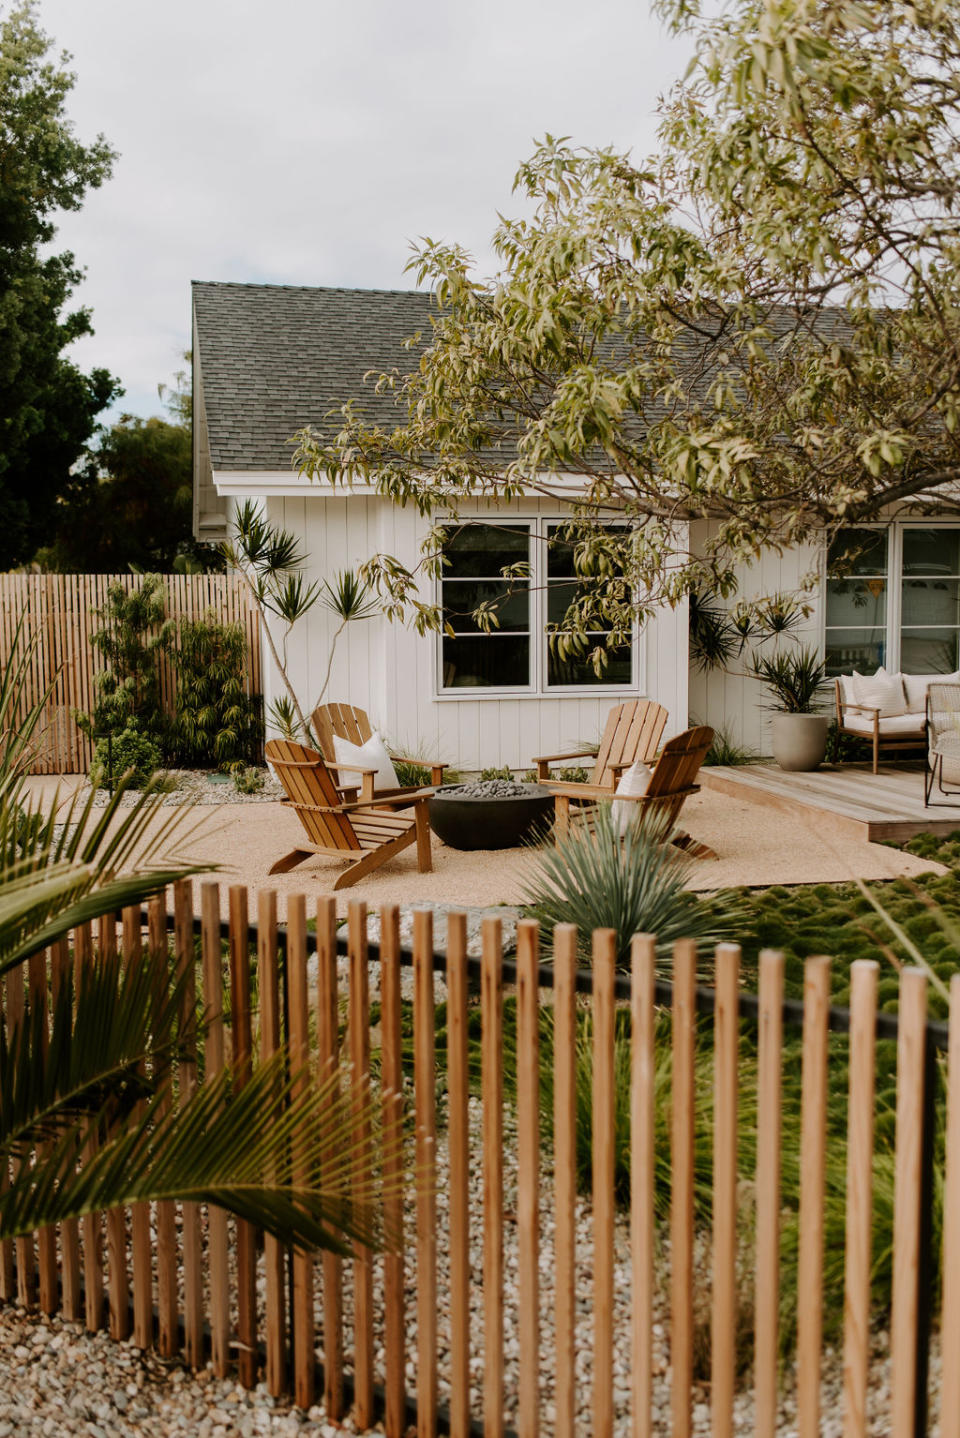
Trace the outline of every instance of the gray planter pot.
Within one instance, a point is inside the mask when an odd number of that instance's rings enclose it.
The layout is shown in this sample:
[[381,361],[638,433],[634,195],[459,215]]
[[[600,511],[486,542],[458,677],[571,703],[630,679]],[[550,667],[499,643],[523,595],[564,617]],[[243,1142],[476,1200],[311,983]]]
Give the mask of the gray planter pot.
[[774,758],[782,769],[790,771],[810,771],[816,769],[824,759],[829,719],[824,714],[774,714],[771,723],[772,746]]

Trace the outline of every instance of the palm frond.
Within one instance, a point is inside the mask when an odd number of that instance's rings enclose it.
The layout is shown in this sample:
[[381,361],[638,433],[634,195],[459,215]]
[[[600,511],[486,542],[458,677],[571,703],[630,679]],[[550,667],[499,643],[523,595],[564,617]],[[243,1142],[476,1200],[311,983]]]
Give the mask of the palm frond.
[[190,860],[178,851],[197,835],[200,826],[189,809],[163,806],[165,789],[161,780],[148,786],[128,809],[120,806],[130,782],[123,780],[102,814],[95,811],[92,791],[83,802],[75,795],[62,815],[62,827],[46,824],[31,852],[0,867],[0,974],[76,926],[113,910],[142,902],[179,878],[213,869],[215,864]]
[[128,1113],[136,1103],[153,1095],[157,1087],[148,1073],[163,1074],[169,1061],[198,1039],[196,1015],[188,1011],[189,976],[176,974],[165,953],[146,953],[134,964],[125,963],[119,955],[100,955],[86,963],[79,974],[74,1015],[72,982],[63,983],[50,1005],[49,1039],[45,1006],[26,995],[23,1020],[0,1033],[0,1150],[8,1156],[28,1158],[36,1145],[60,1139],[73,1124],[99,1118],[109,1104],[114,1117]]
[[394,1239],[382,1226],[383,1181],[372,1155],[389,1156],[375,1125],[380,1106],[367,1086],[349,1085],[339,1073],[320,1083],[308,1068],[286,1076],[284,1052],[259,1067],[242,1087],[229,1067],[202,1085],[178,1107],[169,1108],[169,1091],[161,1087],[137,1119],[127,1118],[81,1166],[79,1162],[91,1126],[72,1125],[49,1152],[20,1167],[0,1197],[0,1238],[21,1236],[43,1226],[106,1208],[163,1199],[216,1204],[265,1228],[283,1242],[304,1249],[324,1248],[344,1252],[347,1238],[372,1246]]

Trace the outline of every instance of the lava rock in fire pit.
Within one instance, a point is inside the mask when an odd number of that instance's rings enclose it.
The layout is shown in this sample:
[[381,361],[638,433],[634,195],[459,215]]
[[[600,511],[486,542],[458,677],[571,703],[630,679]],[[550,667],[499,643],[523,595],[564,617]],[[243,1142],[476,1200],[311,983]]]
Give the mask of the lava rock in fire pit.
[[445,786],[440,791],[443,797],[458,796],[474,798],[520,798],[543,793],[543,787],[537,784],[499,779],[491,779],[457,785]]

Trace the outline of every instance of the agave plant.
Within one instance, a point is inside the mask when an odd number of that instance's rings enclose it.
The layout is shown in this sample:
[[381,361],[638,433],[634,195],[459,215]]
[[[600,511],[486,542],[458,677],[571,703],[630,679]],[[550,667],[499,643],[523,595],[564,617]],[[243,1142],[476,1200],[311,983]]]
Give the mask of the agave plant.
[[733,931],[740,917],[732,909],[721,915],[715,905],[704,902],[684,887],[694,862],[669,842],[670,828],[654,812],[638,818],[622,836],[613,818],[609,803],[596,808],[590,824],[575,825],[566,838],[542,848],[537,869],[526,883],[524,896],[526,916],[539,920],[548,947],[553,925],[569,922],[578,926],[583,960],[589,961],[590,933],[597,928],[614,928],[618,937],[618,965],[628,968],[630,941],[635,932],[656,934],[658,955],[667,956],[677,938],[694,939],[704,946],[713,945]]
[[[185,991],[167,952],[145,953],[134,966],[107,955],[84,967],[76,994],[68,981],[51,1000],[49,1034],[43,1010],[25,996],[23,1019],[0,1030],[0,1165],[10,1181],[0,1194],[0,1238],[19,1236],[56,1221],[132,1202],[167,1198],[215,1203],[263,1227],[283,1242],[302,1247],[341,1247],[344,1234],[369,1242],[377,1237],[377,1183],[366,1129],[374,1117],[372,1100],[299,1072],[285,1073],[283,1056],[256,1069],[244,1086],[230,1067],[178,1104],[170,1104],[168,1057],[180,1044],[196,1042],[196,1034],[180,1023]],[[189,836],[189,812],[162,808],[163,781],[148,786],[129,808],[120,807],[127,780],[102,812],[92,810],[93,797],[66,805],[31,803],[25,796],[25,779],[43,702],[24,712],[22,684],[30,662],[30,647],[0,676],[0,973],[17,980],[26,959],[66,936],[70,929],[145,900],[177,879],[206,868],[176,855]],[[296,1180],[290,1164],[294,1135],[307,1181]],[[96,1155],[78,1164],[92,1135],[98,1139]]]

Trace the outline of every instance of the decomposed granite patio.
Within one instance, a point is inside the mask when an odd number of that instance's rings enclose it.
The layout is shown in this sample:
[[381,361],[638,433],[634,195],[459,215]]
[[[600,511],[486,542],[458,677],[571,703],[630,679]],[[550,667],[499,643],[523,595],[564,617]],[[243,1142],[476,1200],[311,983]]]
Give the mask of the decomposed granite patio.
[[[824,833],[815,813],[783,813],[706,789],[689,800],[683,812],[683,827],[718,853],[718,860],[693,861],[688,886],[704,892],[729,887],[847,881],[854,877],[875,880],[945,871],[942,866],[886,846]],[[302,892],[311,897],[330,892],[340,867],[334,860],[309,859],[288,873],[269,876],[270,864],[296,844],[303,832],[294,812],[286,805],[268,801],[257,803],[231,803],[197,809],[188,824],[199,827],[183,849],[190,857],[219,863],[221,884],[244,884],[254,891],[269,887],[277,890],[280,919],[285,918],[287,894]],[[433,836],[433,873],[418,874],[414,850],[407,850],[364,881],[337,894],[338,911],[344,914],[351,899],[363,899],[372,909],[388,901],[406,905],[428,902],[476,908],[520,903],[525,879],[537,862],[534,850],[458,851],[445,847]]]

